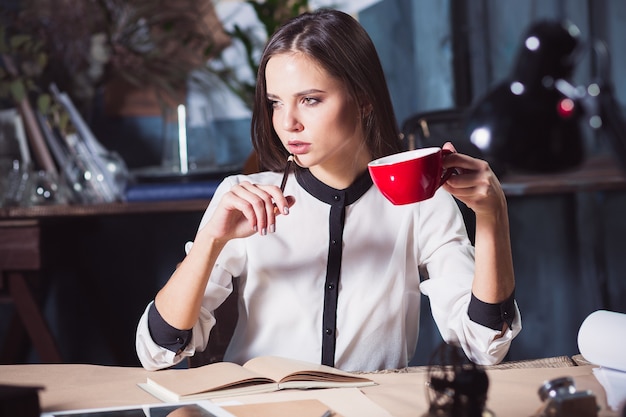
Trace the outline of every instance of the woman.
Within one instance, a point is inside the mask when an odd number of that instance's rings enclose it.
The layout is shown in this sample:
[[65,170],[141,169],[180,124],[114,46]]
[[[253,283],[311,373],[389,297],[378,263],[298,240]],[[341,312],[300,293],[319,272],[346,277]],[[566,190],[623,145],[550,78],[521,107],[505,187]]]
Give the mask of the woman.
[[[496,363],[504,357],[515,334],[522,328],[513,296],[514,280],[509,239],[506,201],[497,179],[485,162],[455,152],[445,158],[444,165],[459,170],[429,201],[402,206],[392,206],[373,185],[366,168],[370,160],[401,151],[396,122],[380,62],[370,38],[354,18],[339,11],[323,10],[302,15],[283,25],[267,43],[260,63],[252,123],[252,141],[266,172],[227,177],[216,192],[202,220],[194,242],[187,245],[187,256],[142,315],[137,332],[137,352],[145,369],[157,369],[170,366],[205,348],[215,320],[212,313],[232,291],[232,279],[239,280],[238,323],[224,359],[239,363],[260,355],[277,355],[330,365],[343,369],[367,371],[403,367],[411,360],[417,342],[421,292],[430,297],[433,316],[445,341],[460,343],[470,358],[479,363]],[[471,245],[453,194],[476,213],[475,249]],[[279,185],[290,154],[296,162],[282,192]]]

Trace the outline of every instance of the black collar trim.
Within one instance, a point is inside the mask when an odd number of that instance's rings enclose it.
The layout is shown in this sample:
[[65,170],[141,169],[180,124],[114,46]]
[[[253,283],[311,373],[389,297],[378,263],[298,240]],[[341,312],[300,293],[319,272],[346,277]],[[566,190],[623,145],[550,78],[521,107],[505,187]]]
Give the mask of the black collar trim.
[[347,189],[340,190],[330,187],[319,180],[307,169],[296,168],[295,172],[297,181],[307,192],[319,200],[331,205],[335,205],[342,201],[344,206],[350,205],[359,199],[370,189],[373,184],[372,180],[367,170],[358,177]]

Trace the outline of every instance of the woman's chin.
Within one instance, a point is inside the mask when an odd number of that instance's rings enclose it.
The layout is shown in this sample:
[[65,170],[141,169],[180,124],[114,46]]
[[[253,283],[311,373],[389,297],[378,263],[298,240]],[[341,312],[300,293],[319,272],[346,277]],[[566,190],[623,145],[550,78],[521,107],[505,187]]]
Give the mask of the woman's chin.
[[302,161],[300,157],[298,155],[294,155],[294,161],[299,167],[304,168],[308,168],[308,166],[305,161]]

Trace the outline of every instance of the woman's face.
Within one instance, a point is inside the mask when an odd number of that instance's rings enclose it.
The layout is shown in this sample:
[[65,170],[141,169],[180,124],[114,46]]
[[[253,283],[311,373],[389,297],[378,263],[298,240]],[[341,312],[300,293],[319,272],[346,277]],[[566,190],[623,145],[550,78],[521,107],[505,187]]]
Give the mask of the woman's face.
[[288,151],[296,156],[297,163],[301,166],[310,168],[312,172],[323,174],[317,177],[324,182],[324,176],[345,171],[346,166],[354,166],[353,161],[369,161],[369,154],[365,145],[361,124],[361,114],[358,104],[351,98],[342,82],[332,77],[317,63],[301,53],[278,54],[268,61],[266,68],[267,99],[273,104],[273,126],[282,143]]

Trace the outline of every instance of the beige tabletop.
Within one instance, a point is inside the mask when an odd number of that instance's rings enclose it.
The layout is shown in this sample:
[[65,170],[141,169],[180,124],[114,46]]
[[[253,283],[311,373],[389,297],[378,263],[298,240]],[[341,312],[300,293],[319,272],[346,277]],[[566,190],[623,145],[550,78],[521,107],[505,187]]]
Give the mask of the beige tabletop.
[[[137,385],[145,382],[149,372],[141,368],[72,364],[35,364],[31,365],[0,365],[0,384],[41,386],[40,401],[43,412],[90,408],[113,407],[161,403]],[[279,392],[254,396],[245,396],[221,400],[215,402],[232,401],[244,403],[272,401],[301,398],[318,398],[344,417],[382,416],[411,417],[421,416],[428,410],[428,401],[425,383],[427,376],[426,369],[421,367],[365,374],[379,385],[361,388]],[[534,361],[510,363],[488,368],[489,386],[487,405],[497,416],[516,417],[529,417],[537,413],[542,404],[537,394],[539,386],[547,380],[565,376],[573,376],[578,390],[592,390],[600,407],[599,417],[616,417],[618,413],[607,408],[604,390],[593,375],[591,365],[578,365],[567,357]]]

